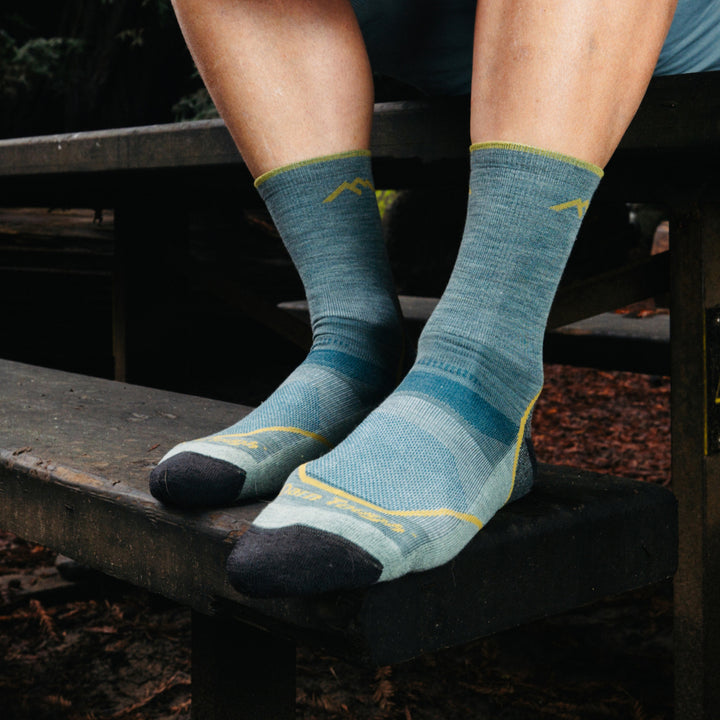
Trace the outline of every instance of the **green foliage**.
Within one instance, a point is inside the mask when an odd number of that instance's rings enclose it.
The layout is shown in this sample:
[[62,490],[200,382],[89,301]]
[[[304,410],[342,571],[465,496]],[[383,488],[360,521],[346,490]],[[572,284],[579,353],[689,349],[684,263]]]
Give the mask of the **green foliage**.
[[201,87],[195,91],[181,98],[173,107],[173,116],[176,121],[184,121],[210,119],[220,117],[211,99],[209,94],[205,88]]
[[33,38],[18,46],[17,42],[6,32],[0,29],[0,96],[6,102],[22,93],[31,89],[39,83],[54,77],[67,66],[69,59],[82,51],[84,43],[81,39],[54,37],[48,38]]
[[[201,85],[179,32],[169,0],[42,0],[3,0],[0,15],[0,137],[166,122],[176,119],[173,108],[185,96],[192,98]],[[198,97],[192,107],[203,105]]]
[[390,208],[397,198],[399,193],[395,190],[376,190],[376,197],[381,216],[384,217],[386,211]]

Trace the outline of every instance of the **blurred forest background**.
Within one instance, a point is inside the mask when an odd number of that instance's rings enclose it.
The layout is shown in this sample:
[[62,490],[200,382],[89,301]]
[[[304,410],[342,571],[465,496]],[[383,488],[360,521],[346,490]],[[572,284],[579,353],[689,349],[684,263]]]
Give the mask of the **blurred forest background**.
[[169,0],[2,0],[0,10],[0,138],[150,124],[214,116],[214,110],[186,49]]

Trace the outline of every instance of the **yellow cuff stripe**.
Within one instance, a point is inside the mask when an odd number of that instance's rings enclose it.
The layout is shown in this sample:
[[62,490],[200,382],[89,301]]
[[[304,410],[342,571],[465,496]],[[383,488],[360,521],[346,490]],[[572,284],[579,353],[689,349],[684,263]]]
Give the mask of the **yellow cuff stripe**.
[[530,403],[521,420],[517,439],[514,460],[513,464],[512,481],[511,487],[505,502],[507,504],[511,496],[514,489],[518,463],[526,425],[530,417],[532,410],[542,391],[542,388],[536,395]]
[[331,448],[333,447],[331,442],[319,434],[294,427],[280,426],[271,426],[244,433],[219,435],[208,438],[211,440],[223,441],[224,439],[233,438],[245,437],[268,432],[286,432],[298,434],[311,438],[320,442]]
[[605,175],[603,169],[591,163],[563,154],[528,145],[506,142],[486,142],[471,145],[470,150],[472,152],[482,149],[491,149],[495,148],[512,150],[525,152],[562,161],[590,171],[601,178]]
[[354,150],[310,159],[294,163],[271,170],[261,175],[255,179],[254,184],[256,189],[263,183],[275,176],[284,172],[295,169],[323,162],[350,157],[356,157],[371,156],[370,150]]
[[477,517],[467,513],[463,513],[447,508],[443,508],[423,510],[389,510],[373,504],[351,494],[324,483],[307,475],[305,463],[298,468],[298,474],[302,482],[377,512],[396,517],[416,517],[449,516],[468,522],[482,529],[483,525],[482,521]]

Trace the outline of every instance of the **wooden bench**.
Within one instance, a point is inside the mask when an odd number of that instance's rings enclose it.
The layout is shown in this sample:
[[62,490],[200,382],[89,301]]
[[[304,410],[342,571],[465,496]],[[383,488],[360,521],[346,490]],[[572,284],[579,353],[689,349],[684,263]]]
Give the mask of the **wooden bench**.
[[310,599],[255,601],[240,597],[226,582],[223,569],[234,539],[246,528],[265,503],[212,512],[185,513],[166,509],[147,495],[147,475],[154,462],[180,438],[205,433],[232,422],[248,408],[0,360],[0,384],[5,398],[0,406],[0,438],[9,449],[0,451],[0,526],[57,549],[90,566],[183,603],[196,611],[193,617],[193,709],[195,717],[294,718],[294,639],[379,664],[388,664],[485,635],[672,576],[676,561],[676,503],[671,493],[658,486],[575,471],[543,468],[541,480],[531,495],[503,510],[454,562],[439,569],[376,586],[364,592],[345,593]]
[[[557,296],[552,321],[557,327],[665,291],[671,265],[673,496],[659,487],[546,468],[534,493],[501,513],[451,565],[355,593],[299,601],[253,602],[229,590],[222,569],[233,538],[255,517],[260,504],[214,513],[182,514],[163,509],[146,494],[146,475],[161,449],[236,419],[238,407],[4,362],[0,366],[3,401],[0,413],[0,526],[48,545],[93,566],[194,608],[194,712],[196,717],[240,717],[235,709],[242,706],[249,717],[290,717],[292,712],[292,642],[309,638],[382,663],[400,660],[430,649],[454,644],[671,575],[679,552],[675,608],[676,718],[712,718],[720,701],[720,565],[718,509],[720,505],[720,251],[720,189],[716,171],[720,153],[720,73],[655,80],[604,180],[629,201],[663,202],[670,211],[673,255],[640,262],[563,289]],[[148,346],[140,288],[148,286],[157,247],[170,232],[152,210],[163,203],[203,203],[232,186],[233,202],[253,202],[249,178],[221,122],[212,122],[0,141],[0,205],[115,207],[117,215],[115,317],[116,376],[125,380]],[[467,104],[460,101],[438,105],[386,105],[377,107],[373,141],[377,186],[399,188],[430,184],[438,173],[461,173],[467,162]],[[267,321],[299,337],[305,332],[277,308],[263,308]],[[218,283],[235,307],[256,312],[249,299]],[[251,647],[240,686],[237,647]],[[675,535],[675,497],[678,505],[679,539]]]

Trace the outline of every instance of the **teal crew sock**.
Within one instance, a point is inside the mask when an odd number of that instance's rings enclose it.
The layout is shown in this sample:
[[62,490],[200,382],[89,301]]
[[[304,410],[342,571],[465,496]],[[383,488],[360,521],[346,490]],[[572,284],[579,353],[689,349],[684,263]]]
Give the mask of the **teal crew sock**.
[[162,502],[187,507],[218,506],[277,493],[292,470],[302,463],[322,455],[345,437],[397,384],[402,350],[401,324],[374,191],[369,152],[357,151],[296,164],[263,175],[255,181],[300,275],[308,299],[313,335],[312,347],[306,359],[263,404],[239,422],[211,436],[182,443],[166,454],[150,476],[151,493]]
[[542,341],[551,303],[582,218],[603,172],[593,165],[534,148],[494,142],[472,147],[469,208],[464,238],[447,289],[421,335],[416,362],[399,387],[335,450],[294,470],[278,496],[238,541],[227,563],[231,583],[242,592],[256,596],[298,595],[362,586],[439,566],[451,560],[504,504],[528,492],[532,483],[531,454],[524,440],[533,406],[542,386]]

